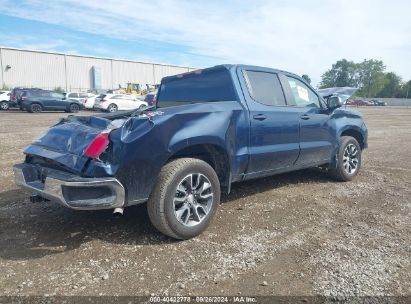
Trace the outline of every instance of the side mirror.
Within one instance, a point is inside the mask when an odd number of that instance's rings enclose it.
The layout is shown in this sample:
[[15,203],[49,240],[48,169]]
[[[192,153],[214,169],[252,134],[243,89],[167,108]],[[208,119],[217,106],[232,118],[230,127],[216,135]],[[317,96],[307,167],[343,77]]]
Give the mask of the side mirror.
[[332,96],[327,99],[327,105],[330,110],[332,110],[342,106],[343,105],[343,101],[342,101],[341,97],[337,96]]

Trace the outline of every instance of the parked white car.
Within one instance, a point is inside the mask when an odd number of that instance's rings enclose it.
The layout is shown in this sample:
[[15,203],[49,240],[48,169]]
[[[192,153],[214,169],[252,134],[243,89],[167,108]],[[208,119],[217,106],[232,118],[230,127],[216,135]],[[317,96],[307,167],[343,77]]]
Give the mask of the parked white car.
[[95,94],[91,93],[73,92],[67,92],[66,94],[66,98],[70,99],[74,99],[84,103],[86,99],[96,96]]
[[84,103],[84,107],[87,109],[93,109],[95,102],[100,99],[100,96],[104,95],[105,97],[105,94],[99,94],[101,95],[96,95],[85,99]]
[[145,97],[135,95],[125,94],[102,94],[95,100],[94,107],[95,108],[103,111],[114,112],[118,110],[131,110],[146,107],[148,104],[141,98]]
[[8,110],[9,106],[10,95],[11,95],[10,91],[0,91],[0,109],[3,110]]

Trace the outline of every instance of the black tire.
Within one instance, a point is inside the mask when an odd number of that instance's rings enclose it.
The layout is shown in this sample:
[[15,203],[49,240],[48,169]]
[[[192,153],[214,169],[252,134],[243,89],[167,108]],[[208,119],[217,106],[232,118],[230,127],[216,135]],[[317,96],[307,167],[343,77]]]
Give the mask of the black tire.
[[43,110],[41,105],[37,103],[34,103],[30,105],[28,111],[28,112],[33,113],[39,113]]
[[3,110],[8,110],[9,108],[9,103],[6,101],[1,101],[0,104],[0,109]]
[[[176,239],[188,239],[196,236],[202,233],[209,225],[217,209],[220,202],[220,185],[218,177],[216,173],[212,167],[202,160],[191,158],[182,158],[171,161],[162,168],[155,186],[148,200],[147,206],[149,217],[153,225],[161,232],[166,235]],[[205,177],[211,186],[212,200],[208,208],[208,212],[203,214],[203,219],[194,225],[189,227],[180,222],[177,217],[175,201],[176,200],[177,188],[189,175],[194,175],[201,176],[201,180]],[[188,216],[195,218],[190,206]],[[191,194],[191,202],[193,202],[193,197],[197,197],[199,194]],[[198,209],[195,207],[198,216]],[[189,204],[185,202],[182,204]]]
[[116,112],[118,109],[117,105],[113,103],[111,104],[107,107],[107,111],[110,112]]
[[71,113],[75,113],[79,112],[80,108],[81,107],[77,104],[74,103],[70,104],[69,108],[69,112]]
[[[357,140],[350,136],[341,136],[340,141],[339,148],[337,152],[337,164],[336,168],[330,169],[329,173],[331,177],[339,181],[351,181],[358,173],[361,167],[361,154],[362,150]],[[349,151],[351,147],[353,151],[357,152],[352,154],[356,156],[356,161],[354,161],[354,157],[352,157]],[[350,167],[355,165],[355,171]]]

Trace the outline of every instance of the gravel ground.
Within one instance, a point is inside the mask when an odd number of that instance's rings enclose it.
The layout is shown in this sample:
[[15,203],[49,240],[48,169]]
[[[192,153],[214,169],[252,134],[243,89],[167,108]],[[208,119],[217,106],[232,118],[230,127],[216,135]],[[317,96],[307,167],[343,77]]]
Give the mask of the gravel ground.
[[69,210],[52,203],[30,203],[26,195],[14,185],[11,166],[23,160],[21,149],[66,114],[58,113],[27,114],[16,111],[0,112],[0,295],[7,295],[280,295],[307,296],[311,295],[350,296],[411,295],[411,222],[410,218],[411,178],[411,108],[360,108],[369,129],[369,148],[364,154],[363,169],[353,182],[341,183],[331,180],[318,169],[306,170],[234,185],[232,195],[222,197],[222,203],[212,224],[204,234],[189,241],[175,241],[160,234],[151,226],[144,205],[128,208],[122,218],[113,218],[110,211],[86,212]]

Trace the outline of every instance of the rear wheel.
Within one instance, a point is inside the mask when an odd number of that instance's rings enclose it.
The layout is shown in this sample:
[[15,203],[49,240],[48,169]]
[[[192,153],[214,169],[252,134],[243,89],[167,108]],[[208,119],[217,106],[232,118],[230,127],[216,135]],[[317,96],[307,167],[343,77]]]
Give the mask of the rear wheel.
[[361,148],[357,140],[350,136],[341,136],[339,148],[337,154],[337,167],[330,170],[329,172],[332,177],[337,180],[342,181],[349,181],[353,179],[358,173],[361,167]]
[[6,101],[2,101],[0,104],[0,109],[3,110],[8,110],[9,108],[9,103]]
[[107,111],[110,112],[115,112],[119,109],[118,108],[116,104],[111,104],[107,107]]
[[80,109],[79,105],[75,104],[70,104],[69,108],[69,112],[72,113],[77,113]]
[[153,225],[161,232],[171,237],[178,239],[188,239],[196,236],[202,233],[209,225],[218,207],[220,200],[220,185],[217,175],[212,167],[202,160],[190,158],[182,158],[170,162],[163,167],[160,173],[157,183],[150,196],[147,206],[150,219]]
[[27,110],[31,113],[38,113],[42,111],[42,106],[40,104],[34,103],[29,106],[29,110]]

